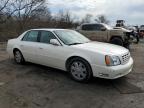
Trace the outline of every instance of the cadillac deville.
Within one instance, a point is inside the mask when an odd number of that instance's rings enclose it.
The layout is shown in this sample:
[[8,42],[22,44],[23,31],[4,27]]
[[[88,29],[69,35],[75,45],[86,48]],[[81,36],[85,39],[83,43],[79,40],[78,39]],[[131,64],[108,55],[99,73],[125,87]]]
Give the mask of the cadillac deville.
[[14,57],[15,62],[19,64],[21,64],[25,62],[30,62],[47,66],[60,69],[66,71],[68,71],[73,79],[80,82],[84,82],[89,80],[93,77],[98,77],[108,79],[115,79],[126,75],[131,72],[133,65],[133,60],[130,54],[129,50],[123,47],[107,43],[98,42],[94,41],[91,41],[87,38],[81,34],[75,31],[66,29],[32,29],[25,32],[15,39],[11,39],[8,41],[7,48],[7,52],[9,53],[10,57]]

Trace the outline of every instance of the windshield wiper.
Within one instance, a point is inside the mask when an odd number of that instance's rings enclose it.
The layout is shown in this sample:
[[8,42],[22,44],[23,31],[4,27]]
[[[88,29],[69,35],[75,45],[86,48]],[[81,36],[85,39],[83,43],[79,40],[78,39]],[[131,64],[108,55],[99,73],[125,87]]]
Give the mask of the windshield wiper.
[[73,45],[82,44],[84,43],[73,43],[71,44],[67,44],[69,45]]

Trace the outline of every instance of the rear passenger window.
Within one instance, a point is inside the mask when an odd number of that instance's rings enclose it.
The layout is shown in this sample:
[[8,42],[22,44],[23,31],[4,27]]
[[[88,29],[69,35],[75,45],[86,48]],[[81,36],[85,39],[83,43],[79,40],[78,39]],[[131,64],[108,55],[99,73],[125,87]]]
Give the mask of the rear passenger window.
[[26,41],[37,42],[38,35],[38,31],[29,31],[29,32],[25,34],[24,38],[21,40]]
[[56,39],[55,35],[51,32],[47,31],[41,31],[41,35],[40,40],[41,43],[50,43],[51,38],[52,39]]

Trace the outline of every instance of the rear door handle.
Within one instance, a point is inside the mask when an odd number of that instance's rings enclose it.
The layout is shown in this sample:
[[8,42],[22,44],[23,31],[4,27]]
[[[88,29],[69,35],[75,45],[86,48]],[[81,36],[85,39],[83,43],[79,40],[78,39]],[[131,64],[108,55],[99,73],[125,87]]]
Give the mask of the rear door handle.
[[22,47],[25,45],[20,45]]

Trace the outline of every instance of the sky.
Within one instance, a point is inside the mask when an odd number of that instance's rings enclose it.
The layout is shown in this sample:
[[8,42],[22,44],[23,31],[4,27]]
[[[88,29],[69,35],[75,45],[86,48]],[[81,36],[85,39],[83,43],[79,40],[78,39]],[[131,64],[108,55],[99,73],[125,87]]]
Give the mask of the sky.
[[126,21],[126,24],[131,25],[140,25],[144,24],[144,0],[48,0],[50,11],[51,9],[52,14],[56,14],[60,10],[66,11],[69,10],[76,18],[78,20],[82,19],[86,14],[91,14],[93,15],[93,19],[97,17],[95,16],[101,15],[105,15],[110,21],[111,25],[114,25],[116,21],[116,20],[120,19],[120,20],[122,19]]

